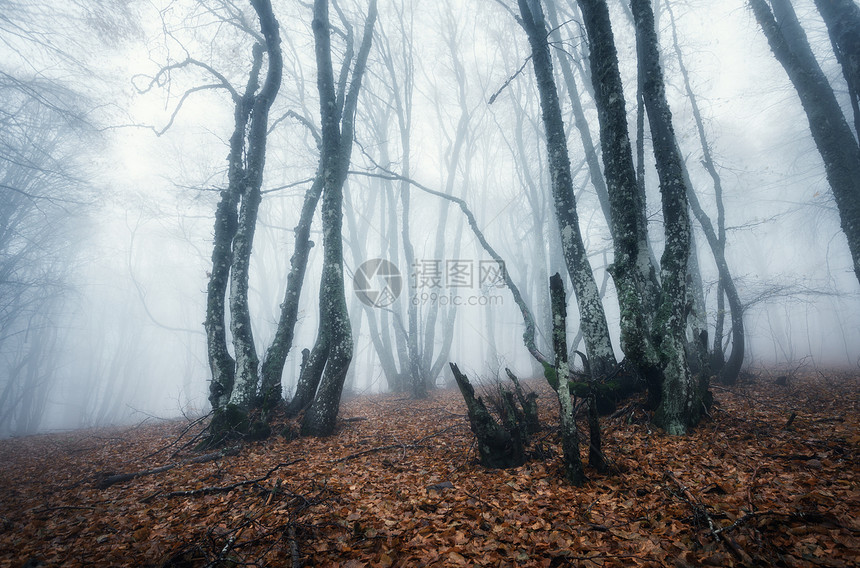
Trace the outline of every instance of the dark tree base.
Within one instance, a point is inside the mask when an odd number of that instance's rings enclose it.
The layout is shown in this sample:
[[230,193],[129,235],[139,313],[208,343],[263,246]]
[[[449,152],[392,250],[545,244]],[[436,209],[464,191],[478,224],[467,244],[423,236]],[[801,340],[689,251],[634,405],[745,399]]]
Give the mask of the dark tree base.
[[503,424],[499,423],[488,410],[482,399],[475,396],[474,389],[465,374],[461,373],[456,364],[450,363],[452,372],[467,406],[471,430],[477,438],[481,465],[490,468],[506,468],[517,467],[525,463],[524,443],[526,438],[526,423],[523,414],[519,413],[513,403],[513,394],[503,398],[505,408],[510,407],[502,418]]

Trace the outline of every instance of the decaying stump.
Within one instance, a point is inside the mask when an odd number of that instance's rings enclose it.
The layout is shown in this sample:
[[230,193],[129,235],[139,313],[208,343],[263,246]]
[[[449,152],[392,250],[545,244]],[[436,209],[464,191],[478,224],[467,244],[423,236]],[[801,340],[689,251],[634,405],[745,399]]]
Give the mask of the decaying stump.
[[451,370],[467,406],[470,426],[477,439],[481,465],[490,468],[508,468],[520,466],[525,462],[526,421],[523,414],[516,406],[513,394],[509,391],[503,391],[502,402],[502,421],[501,425],[489,411],[481,398],[475,396],[474,389],[465,374],[461,372],[455,363],[450,363]]
[[505,371],[515,387],[516,396],[521,406],[524,417],[524,422],[526,437],[530,436],[540,431],[542,427],[539,420],[537,402],[538,395],[534,392],[530,392],[526,393],[520,384],[519,380],[510,369],[506,368]]

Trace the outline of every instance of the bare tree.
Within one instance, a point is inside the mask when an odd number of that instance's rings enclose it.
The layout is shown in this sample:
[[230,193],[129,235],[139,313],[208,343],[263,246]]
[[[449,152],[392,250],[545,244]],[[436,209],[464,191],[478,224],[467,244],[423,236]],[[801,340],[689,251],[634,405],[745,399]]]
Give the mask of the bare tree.
[[[856,277],[860,283],[860,147],[849,126],[830,85],[815,58],[808,41],[789,0],[770,0],[770,6],[766,0],[747,0],[777,60],[781,63],[797,92],[808,119],[813,139],[822,157],[828,181],[831,187],[839,212],[842,230],[846,235]],[[848,26],[851,21],[850,17],[844,21]],[[855,53],[846,55],[856,57]]]
[[348,174],[354,135],[354,120],[361,84],[372,42],[374,25],[377,15],[376,0],[371,0],[361,43],[356,58],[349,89],[340,103],[336,92],[332,66],[331,32],[329,20],[328,0],[315,0],[313,26],[315,40],[321,117],[321,153],[319,170],[324,180],[322,211],[324,259],[319,298],[320,308],[319,332],[307,366],[302,374],[312,373],[306,382],[319,385],[312,403],[305,415],[302,425],[302,433],[308,435],[328,435],[334,431],[343,387],[353,350],[353,344],[344,288],[342,223],[343,209],[343,187]]
[[[667,4],[672,29],[673,45],[681,76],[691,108],[702,150],[702,164],[713,180],[717,212],[716,227],[704,210],[693,187],[689,184],[688,193],[691,210],[703,229],[705,236],[716,262],[719,277],[717,289],[717,319],[714,336],[711,367],[713,371],[718,372],[722,381],[731,384],[736,381],[744,360],[745,338],[743,307],[726,259],[725,208],[723,198],[722,178],[714,161],[711,149],[705,131],[704,122],[697,98],[692,88],[688,70],[685,64],[678,39],[674,14]],[[732,349],[729,359],[725,362],[723,350],[724,297],[728,300],[731,317]]]
[[547,142],[549,166],[556,216],[561,235],[562,249],[570,278],[576,295],[591,373],[596,377],[604,376],[612,372],[617,364],[612,347],[602,303],[583,241],[579,225],[565,131],[555,82],[545,20],[539,0],[519,0],[520,22],[528,37],[541,101],[542,114]]
[[660,183],[666,245],[662,256],[659,283],[655,277],[656,269],[648,247],[644,196],[637,182],[627,127],[625,104],[613,33],[606,3],[596,0],[578,0],[589,41],[591,69],[600,125],[605,173],[610,199],[615,256],[611,270],[618,292],[621,311],[622,348],[628,360],[648,384],[649,401],[655,412],[654,421],[672,434],[681,434],[697,422],[708,399],[705,383],[698,383],[691,374],[685,352],[686,303],[686,279],[690,245],[690,230],[687,209],[687,184],[673,129],[671,113],[667,104],[652,9],[648,0],[635,0],[631,5],[637,32],[637,51],[642,80],[641,92],[650,125]]
[[[248,29],[256,39],[253,49],[253,62],[244,92],[240,93],[233,88],[225,77],[207,65],[188,58],[176,66],[201,66],[219,79],[219,86],[230,92],[234,105],[234,126],[228,158],[228,185],[222,192],[216,212],[212,265],[207,292],[206,330],[209,361],[212,377],[210,385],[210,401],[216,413],[211,426],[213,443],[246,422],[248,412],[256,400],[259,376],[259,363],[251,327],[251,316],[248,304],[248,282],[250,261],[260,202],[269,123],[269,113],[281,84],[283,66],[278,25],[269,0],[251,0],[259,22],[260,34]],[[235,355],[235,361],[227,349],[225,314],[225,297],[229,286],[230,327]],[[265,53],[267,68],[261,85],[260,76]]]

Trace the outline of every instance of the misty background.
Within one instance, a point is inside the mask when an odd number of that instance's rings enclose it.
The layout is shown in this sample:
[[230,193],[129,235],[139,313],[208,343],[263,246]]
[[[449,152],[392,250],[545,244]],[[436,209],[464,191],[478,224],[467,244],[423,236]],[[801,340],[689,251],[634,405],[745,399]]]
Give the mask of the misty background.
[[[99,0],[62,3],[0,1],[0,65],[2,224],[0,295],[0,435],[83,427],[206,412],[209,374],[203,325],[215,206],[226,177],[227,142],[233,125],[232,100],[222,91],[195,88],[212,81],[204,73],[182,68],[150,83],[162,67],[190,56],[208,64],[239,85],[251,66],[251,40],[216,17],[221,11],[250,11],[244,2]],[[744,1],[672,3],[680,47],[705,119],[708,139],[723,181],[730,265],[745,307],[747,366],[828,368],[860,365],[860,291],[830,189],[798,98]],[[383,167],[396,171],[405,160],[391,110],[391,77],[386,68],[411,53],[413,102],[409,157],[412,179],[465,200],[538,317],[539,341],[546,341],[547,276],[563,269],[552,211],[538,98],[531,71],[516,74],[529,54],[525,34],[499,3],[476,0],[404,1],[383,3],[359,106],[352,170],[369,171],[384,157]],[[398,183],[352,174],[346,185],[344,233],[347,294],[356,345],[346,391],[360,393],[388,390],[367,320],[399,305],[368,307],[353,292],[353,274],[365,260],[381,258],[395,263],[403,277],[400,310],[415,286],[423,325],[437,303],[435,348],[442,346],[444,324],[452,310],[453,338],[448,357],[473,376],[489,378],[508,365],[521,376],[538,375],[522,342],[522,318],[507,289],[481,281],[479,267],[491,260],[474,238],[458,208],[420,191],[411,191],[410,222],[416,262],[410,267],[397,246],[392,252],[391,210],[398,212]],[[287,111],[318,120],[310,7],[285,0],[273,6],[280,23],[285,70],[268,145],[263,198],[251,266],[251,309],[257,345],[268,345],[275,330],[302,199],[318,164],[314,135]],[[582,231],[598,284],[605,281],[607,314],[619,358],[617,301],[604,269],[612,258],[612,242],[584,164],[564,88],[560,82]],[[702,150],[673,55],[671,17],[656,3],[668,94],[682,151],[704,210],[716,214],[712,182],[700,163]],[[283,376],[287,398],[294,387],[303,348],[311,348],[317,329],[321,239],[317,217],[296,336]],[[843,103],[848,97],[825,28],[811,0],[793,2],[820,63]],[[635,38],[621,2],[609,1],[631,113],[635,112]],[[716,319],[716,267],[694,221],[710,324]],[[581,54],[582,30],[560,1],[560,49]],[[661,211],[653,163],[646,174],[654,243],[659,256]],[[595,105],[583,89],[582,101],[595,141],[598,137]],[[344,1],[341,8],[361,26],[363,3]],[[454,279],[447,266],[472,266],[471,281]],[[576,302],[570,302],[570,338],[576,335]],[[454,160],[453,143],[460,128],[466,141]]]

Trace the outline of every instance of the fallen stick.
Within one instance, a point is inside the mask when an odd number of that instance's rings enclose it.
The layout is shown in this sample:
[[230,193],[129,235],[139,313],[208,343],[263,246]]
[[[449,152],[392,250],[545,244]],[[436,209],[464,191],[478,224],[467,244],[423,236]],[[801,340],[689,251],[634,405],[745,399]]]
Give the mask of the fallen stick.
[[243,486],[259,483],[268,479],[279,469],[297,463],[305,461],[303,457],[289,462],[279,463],[270,469],[264,476],[257,478],[238,482],[225,486],[206,487],[192,490],[183,490],[168,492],[164,497],[196,496],[228,492]]
[[145,476],[164,472],[184,465],[202,463],[216,460],[228,456],[237,455],[240,447],[236,446],[219,451],[176,462],[155,468],[131,473],[127,473],[112,475],[105,478],[98,483],[98,489],[105,489],[114,484],[131,480]]
[[401,449],[414,449],[422,447],[421,443],[429,439],[440,435],[453,428],[455,426],[450,426],[408,444],[399,443],[376,447],[354,453],[332,461],[330,463],[334,464],[349,461],[353,459],[377,452],[400,448]]
[[290,543],[291,564],[292,568],[301,568],[301,564],[299,551],[297,542],[296,538],[296,534],[295,527],[291,524],[288,531],[289,545]]
[[730,538],[721,536],[722,530],[717,527],[713,519],[707,511],[705,507],[671,471],[667,471],[664,476],[671,479],[677,486],[680,491],[681,497],[693,510],[695,516],[704,517],[707,522],[710,532],[716,541],[720,543],[724,543],[731,553],[739,560],[745,563],[750,559]]

